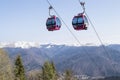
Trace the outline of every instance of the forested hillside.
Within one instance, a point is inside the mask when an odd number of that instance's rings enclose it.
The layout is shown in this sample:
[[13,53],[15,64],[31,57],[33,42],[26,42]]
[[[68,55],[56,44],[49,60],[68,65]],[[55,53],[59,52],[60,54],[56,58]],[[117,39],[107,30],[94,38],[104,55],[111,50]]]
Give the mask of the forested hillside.
[[96,77],[99,76],[116,76],[120,75],[120,53],[119,48],[120,50],[120,45],[111,45],[105,46],[107,49],[108,53],[106,53],[102,47],[103,46],[84,46],[85,50],[86,48],[87,53],[83,50],[83,46],[75,46],[59,45],[48,44],[44,45],[41,45],[41,47],[21,48],[20,47],[18,48],[8,47],[4,48],[8,53],[11,59],[11,60],[15,61],[14,60],[17,55],[21,55],[22,59],[23,59],[23,63],[27,72],[34,70],[38,70],[42,68],[42,64],[43,65],[45,61],[51,61],[51,60],[55,63],[56,67],[56,69],[60,72],[62,72],[67,69],[73,70],[73,73],[79,75],[84,75]]

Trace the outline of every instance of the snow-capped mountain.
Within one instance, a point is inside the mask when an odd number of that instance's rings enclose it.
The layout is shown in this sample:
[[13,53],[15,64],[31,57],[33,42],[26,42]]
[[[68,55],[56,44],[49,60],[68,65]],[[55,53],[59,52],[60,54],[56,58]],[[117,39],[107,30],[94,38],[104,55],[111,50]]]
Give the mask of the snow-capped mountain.
[[[0,47],[5,49],[4,50],[10,55],[11,59],[15,59],[15,58],[18,54],[22,56],[23,61],[27,71],[28,71],[41,68],[41,67],[46,60],[52,60],[55,62],[57,69],[57,70],[62,71],[66,70],[64,69],[69,69],[73,70],[75,74],[85,75],[94,76],[102,76],[106,75],[107,76],[120,75],[120,45],[118,44],[110,44],[105,45],[105,47],[109,53],[109,54],[111,58],[110,59],[108,55],[101,45],[89,44],[84,45],[84,47],[86,51],[84,51],[83,46],[77,45],[70,45],[66,44],[62,45],[54,44],[42,44],[34,42],[21,42],[7,43],[3,42],[5,43],[0,43]],[[87,54],[86,52],[87,50]]]
[[78,46],[76,47],[83,46],[100,46],[98,44],[88,43],[82,45],[78,44],[58,44],[54,43],[42,44],[39,42],[30,42],[22,41],[19,41],[15,42],[0,42],[0,48],[8,47],[15,48],[29,48],[33,47],[40,48],[41,46],[45,46],[46,48],[50,48],[54,46],[55,45],[59,45],[72,46]]
[[9,47],[18,48],[16,47],[24,48],[37,47],[39,48],[40,47],[40,43],[38,42],[28,42],[22,41],[19,41],[15,42],[0,42],[0,48]]

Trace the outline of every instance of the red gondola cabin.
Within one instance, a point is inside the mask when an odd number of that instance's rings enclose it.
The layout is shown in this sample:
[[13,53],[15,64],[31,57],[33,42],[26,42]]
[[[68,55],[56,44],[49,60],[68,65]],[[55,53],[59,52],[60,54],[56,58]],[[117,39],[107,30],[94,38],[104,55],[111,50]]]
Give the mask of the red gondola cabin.
[[82,13],[78,14],[76,17],[75,15],[72,21],[73,28],[76,30],[87,30],[87,28],[89,24],[86,16]]
[[46,24],[46,26],[49,32],[50,31],[59,30],[61,27],[61,22],[59,18],[55,16],[51,16],[51,17],[47,19]]

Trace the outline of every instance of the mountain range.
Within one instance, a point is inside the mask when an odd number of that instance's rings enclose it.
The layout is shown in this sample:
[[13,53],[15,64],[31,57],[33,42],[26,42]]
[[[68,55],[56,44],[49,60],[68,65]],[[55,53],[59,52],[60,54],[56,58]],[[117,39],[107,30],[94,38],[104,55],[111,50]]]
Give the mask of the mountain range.
[[21,42],[17,43],[0,43],[0,48],[4,48],[9,55],[12,61],[13,60],[14,60],[17,55],[21,55],[22,57],[23,62],[27,72],[28,71],[39,69],[41,68],[45,61],[49,60],[50,61],[54,61],[56,68],[59,72],[63,72],[67,69],[68,69],[72,70],[75,75],[85,75],[94,77],[101,76],[120,76],[120,45],[118,44],[110,44],[105,46],[103,45],[93,45],[93,44],[88,46],[88,45],[81,46],[77,45],[65,45],[47,44],[43,44],[37,43],[31,42],[33,43],[25,42]]

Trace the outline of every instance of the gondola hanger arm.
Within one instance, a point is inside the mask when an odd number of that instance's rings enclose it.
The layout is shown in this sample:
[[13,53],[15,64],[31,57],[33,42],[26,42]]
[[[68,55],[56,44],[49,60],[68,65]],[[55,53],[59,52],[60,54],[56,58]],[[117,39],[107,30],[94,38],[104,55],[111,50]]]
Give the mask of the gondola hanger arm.
[[49,16],[53,16],[51,15],[51,11],[53,8],[50,4],[49,9]]
[[83,15],[85,12],[85,5],[84,7],[85,3],[86,2],[82,2],[79,0],[80,6],[81,4],[83,11]]

